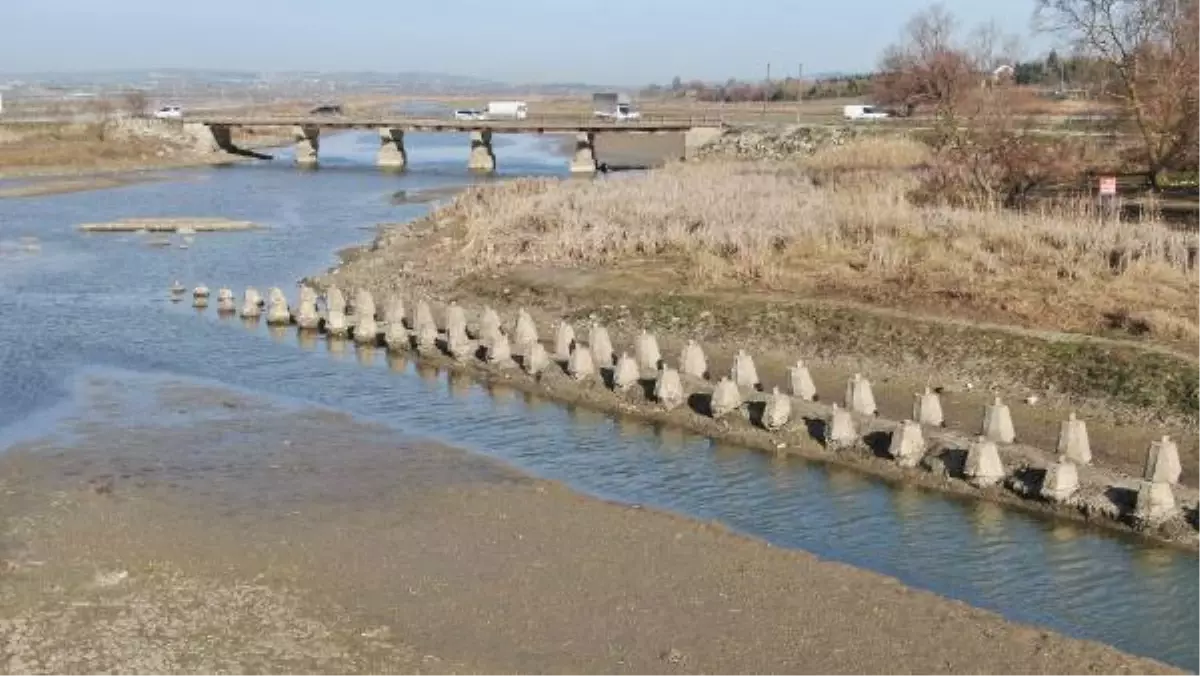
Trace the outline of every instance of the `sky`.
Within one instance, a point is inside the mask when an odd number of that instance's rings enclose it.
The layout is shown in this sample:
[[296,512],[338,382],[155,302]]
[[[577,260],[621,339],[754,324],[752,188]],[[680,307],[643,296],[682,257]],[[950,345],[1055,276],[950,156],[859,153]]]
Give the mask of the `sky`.
[[[522,83],[577,82],[622,85],[669,82],[673,76],[707,80],[762,79],[770,62],[773,78],[796,73],[802,63],[804,73],[871,71],[883,47],[896,41],[907,18],[929,5],[929,0],[71,0],[0,0],[0,72],[67,71],[162,68],[203,68],[260,71],[311,70],[433,71]],[[1047,39],[1030,33],[1034,0],[944,0],[965,27],[993,20],[1004,30],[1021,36],[1026,53],[1037,54],[1046,49]]]

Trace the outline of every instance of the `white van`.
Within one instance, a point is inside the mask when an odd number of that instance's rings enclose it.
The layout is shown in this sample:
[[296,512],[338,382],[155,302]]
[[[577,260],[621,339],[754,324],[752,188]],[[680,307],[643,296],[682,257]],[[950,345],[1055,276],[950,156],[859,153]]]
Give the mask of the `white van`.
[[843,117],[847,120],[878,119],[885,119],[890,116],[887,112],[877,107],[868,105],[846,105],[843,109]]

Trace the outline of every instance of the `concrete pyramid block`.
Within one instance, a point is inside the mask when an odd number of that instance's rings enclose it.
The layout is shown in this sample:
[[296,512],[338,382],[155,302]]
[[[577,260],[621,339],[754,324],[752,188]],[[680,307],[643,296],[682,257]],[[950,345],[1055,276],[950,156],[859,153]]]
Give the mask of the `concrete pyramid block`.
[[668,410],[674,409],[685,401],[685,396],[679,373],[674,368],[665,367],[659,371],[655,385],[654,394],[655,400]]
[[317,305],[318,297],[314,289],[307,286],[300,286],[298,302],[295,313],[294,320],[298,327],[303,330],[316,330],[320,325],[320,318]]
[[711,396],[710,411],[713,418],[718,419],[739,408],[743,404],[741,393],[736,384],[728,378],[722,378],[715,387]]
[[1138,485],[1133,517],[1137,523],[1144,526],[1158,524],[1172,517],[1176,512],[1176,504],[1170,484],[1163,482],[1158,482],[1143,480]]
[[417,349],[426,353],[431,353],[437,351],[438,330],[436,325],[428,311],[428,305],[425,306],[426,313],[423,322],[420,310],[421,304],[418,304],[418,309],[417,314],[418,318],[413,331]]
[[914,395],[913,414],[913,419],[920,424],[932,426],[942,426],[945,422],[939,395],[926,386],[923,392]]
[[523,362],[523,367],[525,371],[531,375],[538,375],[548,367],[550,363],[550,358],[545,349],[539,342],[534,342],[527,347]]
[[220,288],[217,294],[217,309],[219,313],[226,314],[231,313],[236,311],[236,303],[234,295],[231,289],[227,288]]
[[455,301],[451,301],[445,308],[444,317],[444,325],[448,340],[450,336],[466,338],[467,330],[467,322],[465,312]]
[[789,383],[792,396],[803,401],[811,401],[815,400],[817,392],[812,378],[808,368],[802,360],[798,360],[795,365],[788,369]]
[[399,324],[403,325],[406,314],[406,310],[404,302],[401,296],[397,295],[392,295],[387,299],[384,309],[384,319],[390,325],[395,324]]
[[497,312],[489,306],[485,306],[480,316],[479,323],[479,339],[486,344],[502,333],[502,322]]
[[247,318],[255,318],[260,316],[261,312],[262,300],[258,291],[252,287],[248,287],[244,293],[242,306],[240,310],[240,316]]
[[353,310],[357,319],[369,315],[372,319],[376,319],[377,310],[373,296],[367,289],[359,289],[355,292]]
[[925,444],[921,426],[918,422],[911,420],[904,420],[892,433],[889,448],[889,453],[901,467],[916,467],[924,457],[925,451]]
[[349,334],[349,325],[343,310],[332,309],[327,312],[325,327],[326,332],[330,337],[339,338],[346,338]]
[[635,359],[626,353],[622,353],[618,359],[613,374],[613,389],[617,391],[624,391],[637,383],[640,378],[640,370]]
[[761,423],[764,428],[770,431],[775,431],[783,428],[790,421],[792,410],[792,403],[790,397],[782,393],[775,386],[766,402]]
[[754,390],[758,389],[760,383],[756,368],[752,356],[743,350],[738,350],[735,356],[731,370],[731,378],[735,384],[740,388]]
[[649,371],[657,371],[661,360],[661,353],[655,336],[643,330],[639,335],[636,341],[635,348],[635,356],[639,369],[644,372]]
[[855,428],[855,423],[850,412],[833,403],[830,414],[826,421],[824,433],[824,440],[827,448],[839,448],[854,445],[858,440],[858,434]]
[[529,346],[540,341],[535,323],[527,311],[522,308],[518,310],[513,335],[513,342],[519,351],[523,354],[527,353]]
[[345,297],[341,290],[336,286],[331,286],[326,290],[325,297],[325,308],[327,313],[331,312],[335,310],[345,315],[347,307],[347,302]]
[[569,360],[575,343],[575,333],[572,325],[564,321],[559,323],[556,329],[555,340],[555,350],[554,355],[555,359],[560,361]]
[[697,379],[703,379],[707,376],[708,368],[706,357],[700,345],[694,340],[689,339],[681,351],[680,360],[680,370],[682,374]]
[[438,329],[431,308],[426,300],[422,299],[417,301],[413,311],[412,328],[417,333],[419,339],[421,333],[427,333],[431,327],[436,337]]
[[1154,482],[1172,484],[1177,484],[1180,479],[1182,468],[1177,445],[1165,434],[1161,439],[1151,443],[1148,450],[1143,472],[1143,479]]
[[847,382],[844,400],[845,407],[852,412],[862,415],[875,415],[878,411],[870,382],[859,373],[855,373]]
[[1056,463],[1047,468],[1039,493],[1046,501],[1061,503],[1069,499],[1079,489],[1079,482],[1077,466],[1070,459],[1060,456]]
[[268,292],[268,306],[266,319],[268,324],[276,326],[290,324],[291,318],[291,314],[286,297],[280,289],[276,287],[272,287]]
[[200,308],[207,307],[210,293],[208,287],[201,285],[194,288],[193,293],[193,307]]
[[604,368],[612,367],[614,363],[614,356],[613,347],[609,333],[605,327],[594,322],[589,329],[588,344],[597,367]]
[[384,337],[385,343],[389,351],[395,352],[406,350],[411,346],[409,332],[401,321],[388,322]]
[[356,316],[356,320],[353,332],[354,342],[361,345],[373,345],[377,343],[379,331],[378,325],[373,315],[367,313],[366,315]]
[[964,473],[969,483],[980,488],[995,485],[1004,479],[1005,471],[996,444],[993,440],[981,436],[969,446],[965,464]]
[[497,329],[494,336],[487,345],[486,357],[489,364],[500,366],[505,366],[513,363],[512,358],[511,347],[507,336]]
[[569,357],[568,362],[567,371],[571,378],[575,380],[580,381],[593,377],[596,373],[596,368],[593,361],[590,349],[586,346],[576,345]]
[[471,358],[476,352],[476,347],[474,342],[470,340],[466,331],[465,320],[463,323],[455,325],[446,333],[446,352],[452,357],[459,361],[465,361]]
[[982,436],[989,440],[1000,443],[1012,443],[1015,439],[1015,432],[1009,408],[1003,403],[1000,397],[996,397],[993,403],[986,407],[981,430]]
[[1087,465],[1091,463],[1092,457],[1088,435],[1085,423],[1077,418],[1076,414],[1072,412],[1066,421],[1061,422],[1057,445],[1057,453],[1080,465]]

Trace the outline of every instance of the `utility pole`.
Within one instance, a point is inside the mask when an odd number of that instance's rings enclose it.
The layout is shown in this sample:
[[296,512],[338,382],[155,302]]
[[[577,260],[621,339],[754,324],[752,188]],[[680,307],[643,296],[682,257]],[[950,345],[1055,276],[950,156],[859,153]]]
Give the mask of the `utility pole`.
[[768,61],[766,71],[766,83],[763,92],[763,100],[761,117],[765,119],[767,108],[768,95],[769,93],[771,78],[771,65]]
[[801,111],[803,100],[803,84],[802,80],[803,64],[799,62],[798,66],[796,88],[796,122],[799,123],[801,118]]

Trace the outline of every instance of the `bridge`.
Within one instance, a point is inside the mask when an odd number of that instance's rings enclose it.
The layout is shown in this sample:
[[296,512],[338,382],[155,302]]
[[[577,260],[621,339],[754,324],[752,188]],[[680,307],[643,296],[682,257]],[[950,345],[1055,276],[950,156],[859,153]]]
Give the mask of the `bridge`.
[[618,122],[600,118],[559,115],[531,117],[519,119],[466,120],[410,117],[364,118],[337,116],[278,116],[272,117],[188,116],[184,123],[208,128],[217,149],[233,150],[232,132],[235,128],[254,127],[290,127],[293,131],[296,164],[307,168],[318,165],[320,130],[378,129],[380,144],[377,162],[380,167],[393,170],[403,170],[409,164],[403,138],[407,132],[453,132],[469,134],[470,144],[468,168],[473,171],[487,173],[495,170],[496,159],[492,146],[492,135],[496,133],[575,134],[575,149],[570,166],[572,174],[594,173],[597,169],[594,147],[596,135],[610,133],[652,134],[679,133],[684,135],[685,154],[720,134],[725,126],[719,119],[711,117],[677,117],[649,116],[636,120]]

